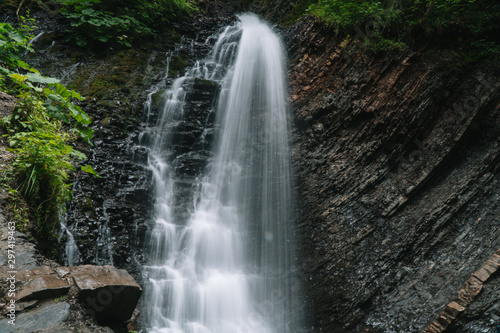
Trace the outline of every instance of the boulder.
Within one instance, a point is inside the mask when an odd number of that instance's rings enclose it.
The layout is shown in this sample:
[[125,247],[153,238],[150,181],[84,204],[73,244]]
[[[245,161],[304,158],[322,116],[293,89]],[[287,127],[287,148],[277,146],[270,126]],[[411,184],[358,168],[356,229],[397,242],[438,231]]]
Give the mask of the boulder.
[[69,274],[73,277],[75,285],[79,288],[79,302],[86,308],[88,313],[97,320],[98,324],[103,324],[126,321],[131,317],[142,292],[142,288],[138,285],[132,276],[127,271],[118,269],[112,266],[101,266],[83,265],[85,266],[67,267]]
[[[83,266],[52,268],[48,266],[43,266],[28,270],[19,271],[15,274],[18,289],[15,296],[17,311],[22,311],[33,307],[37,302],[60,297],[69,293],[73,287],[78,294],[78,300],[81,305],[99,324],[122,323],[130,319],[133,314],[142,291],[141,287],[136,283],[134,279],[127,271],[118,269],[112,266],[98,266],[87,265]],[[8,275],[0,275],[5,280]],[[30,309],[29,313],[34,312]],[[1,333],[5,331],[0,329]],[[36,301],[34,303],[28,301]]]
[[17,301],[27,301],[37,299],[39,300],[47,298],[56,298],[61,296],[67,294],[71,286],[63,280],[58,276],[54,274],[47,275],[37,276],[27,282],[22,288],[16,296]]

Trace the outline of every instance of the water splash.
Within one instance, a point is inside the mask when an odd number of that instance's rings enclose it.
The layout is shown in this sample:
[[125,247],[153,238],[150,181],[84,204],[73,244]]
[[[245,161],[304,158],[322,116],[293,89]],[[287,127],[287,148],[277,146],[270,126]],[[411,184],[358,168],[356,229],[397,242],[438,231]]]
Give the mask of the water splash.
[[[240,22],[225,29],[220,35],[207,59],[197,63],[185,76],[175,80],[164,96],[164,105],[156,126],[144,136],[150,144],[150,167],[153,172],[156,191],[155,215],[156,221],[149,237],[151,264],[144,268],[146,283],[143,304],[148,332],[179,333],[282,333],[294,331],[300,321],[292,315],[293,297],[296,293],[289,277],[294,240],[291,231],[294,215],[288,136],[289,128],[283,48],[279,38],[270,27],[253,14],[239,15]],[[180,179],[177,172],[171,147],[174,126],[183,120],[187,93],[192,88],[196,78],[213,81],[220,85],[216,114],[217,137],[213,156],[204,173],[198,177],[193,187],[193,204],[185,218],[178,212],[174,194]]]
[[66,238],[64,249],[65,247],[64,261],[66,266],[74,266],[79,262],[79,258],[80,254],[72,231],[67,225],[66,219],[67,215],[62,213],[60,221],[60,229],[61,229],[58,241],[61,242],[64,237]]
[[[58,240],[59,244],[64,241],[64,248],[65,252],[63,257],[65,265],[69,266],[73,266],[78,264],[80,259],[80,253],[74,235],[77,225],[68,226],[68,215],[66,210],[60,214],[60,232]],[[76,179],[73,184],[72,191],[74,193],[78,186],[78,181]]]

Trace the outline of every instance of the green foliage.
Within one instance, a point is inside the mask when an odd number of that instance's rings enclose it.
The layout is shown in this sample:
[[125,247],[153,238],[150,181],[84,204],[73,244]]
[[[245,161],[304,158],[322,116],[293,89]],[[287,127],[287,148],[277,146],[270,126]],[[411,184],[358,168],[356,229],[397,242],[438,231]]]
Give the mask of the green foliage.
[[61,296],[60,296],[55,299],[54,300],[55,303],[57,303],[68,300],[69,296],[67,295],[63,295]]
[[9,191],[8,199],[11,209],[10,216],[11,220],[16,222],[15,226],[17,230],[23,233],[27,233],[30,226],[29,213],[29,209],[27,204],[20,192],[14,189],[10,189]]
[[9,220],[15,221],[16,229],[24,233],[28,232],[29,222],[29,210],[27,205],[21,193],[18,190],[11,188],[14,187],[15,177],[13,165],[9,165],[2,170],[2,176],[0,180],[1,185],[8,194],[7,200],[9,203],[10,208],[7,212]]
[[48,77],[42,77],[39,72],[34,69],[29,69],[32,71],[25,74],[11,73],[9,76],[15,85],[21,99],[20,105],[17,109],[12,121],[9,120],[10,130],[14,132],[18,132],[27,128],[32,131],[34,127],[22,122],[34,108],[36,111],[41,103],[41,110],[53,121],[59,120],[67,124],[71,133],[75,134],[90,144],[93,132],[88,126],[91,122],[90,117],[77,105],[72,103],[72,99],[83,100],[83,97],[75,91],[69,90],[56,79]]
[[106,1],[96,0],[57,0],[61,5],[60,13],[69,19],[71,28],[70,35],[79,46],[87,46],[88,44],[115,43],[130,47],[132,42],[139,36],[154,35],[155,29],[175,17],[198,11],[196,5],[186,0],[160,0],[139,2],[135,1],[124,1],[110,0]]
[[468,53],[470,61],[474,61],[478,60],[482,58],[491,58],[500,59],[500,45],[492,41],[489,41],[485,39],[476,40],[471,42],[468,46]]
[[27,52],[31,52],[33,51],[28,42],[34,37],[31,33],[33,29],[34,23],[33,19],[28,19],[22,16],[20,16],[21,22],[19,27],[15,28],[11,25],[7,23],[0,23],[0,86],[5,85],[5,81],[6,75],[10,74],[9,68],[16,68],[18,67],[26,69],[31,67],[21,60],[21,55]]
[[[91,137],[91,129],[85,130],[82,124],[91,122],[84,112],[78,112],[79,108],[68,100],[73,96],[80,97],[62,88],[59,83],[51,83],[53,89],[40,87],[41,83],[29,82],[26,75],[11,74],[12,79],[17,80],[19,90],[18,99],[18,105],[11,116],[2,120],[9,132],[9,144],[16,157],[13,166],[17,174],[19,189],[26,199],[35,208],[34,213],[38,238],[49,239],[53,234],[66,201],[70,199],[70,189],[67,183],[70,172],[75,170],[72,163],[74,159],[81,160],[86,159],[85,155],[73,149],[70,142],[75,140],[77,135],[83,136],[88,141]],[[63,123],[54,112],[60,112],[62,118],[71,126],[70,116],[78,126],[63,129]],[[54,110],[50,111],[49,107],[53,106]]]
[[297,21],[310,6],[315,4],[318,1],[312,0],[299,0],[293,7],[293,8],[290,13],[284,17],[281,21],[283,24],[288,25],[292,24]]
[[[85,155],[73,148],[71,143],[79,138],[90,144],[93,132],[88,126],[91,121],[88,115],[77,105],[72,102],[84,99],[76,92],[68,89],[55,78],[45,77],[21,60],[24,52],[29,51],[30,27],[24,24],[17,29],[6,23],[2,23],[0,51],[0,69],[3,74],[0,89],[16,95],[18,99],[17,104],[11,116],[2,119],[1,123],[7,128],[10,150],[16,153],[12,171],[18,183],[18,189],[10,191],[16,199],[20,192],[31,206],[31,216],[35,225],[33,231],[39,240],[51,240],[54,236],[54,231],[59,221],[59,217],[71,195],[68,182],[69,174],[75,170],[73,164],[74,160],[85,160]],[[87,165],[81,170],[95,175],[93,168]],[[27,228],[23,221],[20,226]]]
[[385,38],[381,33],[375,33],[369,38],[365,38],[365,43],[372,51],[377,52],[400,51],[408,49],[408,46],[404,43]]
[[149,28],[133,17],[128,15],[116,15],[109,11],[99,9],[98,6],[102,2],[99,0],[92,0],[88,1],[76,0],[60,0],[62,7],[59,12],[70,20],[70,24],[74,32],[73,36],[76,42],[80,46],[86,46],[89,40],[105,43],[109,41],[113,41],[130,47],[133,36],[147,34],[152,34],[153,30]]
[[317,4],[311,5],[308,10],[310,13],[321,18],[330,25],[339,28],[348,28],[363,24],[371,20],[381,21],[379,20],[389,21],[397,19],[400,13],[397,9],[387,9],[382,2],[378,1],[344,0],[340,1],[324,0],[319,0]]
[[187,0],[159,0],[155,1],[142,1],[138,6],[138,19],[150,26],[164,25],[165,23],[169,23],[173,18],[185,15],[191,13],[197,13],[199,10],[197,6],[194,2]]
[[352,33],[361,31],[364,35],[368,35],[368,44],[373,50],[378,51],[400,49],[406,46],[419,46],[434,43],[440,46],[457,46],[468,52],[476,59],[483,57],[498,57],[500,41],[500,3],[496,1],[482,0],[385,0],[371,1],[349,0],[316,0],[314,4],[310,5],[307,12],[318,17],[328,25],[343,33]]

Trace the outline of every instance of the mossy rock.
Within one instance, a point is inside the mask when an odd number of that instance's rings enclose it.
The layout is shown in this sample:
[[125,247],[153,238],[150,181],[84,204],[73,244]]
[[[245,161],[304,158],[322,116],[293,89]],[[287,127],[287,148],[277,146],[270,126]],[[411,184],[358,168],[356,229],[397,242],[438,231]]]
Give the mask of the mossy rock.
[[206,90],[213,90],[218,88],[218,84],[214,81],[201,79],[199,78],[195,78],[195,80],[194,84],[196,88]]
[[187,66],[188,66],[188,62],[184,59],[182,55],[177,55],[179,56],[174,57],[170,60],[169,67],[169,77],[177,77],[181,75],[182,71],[184,71]]
[[164,95],[166,91],[165,89],[162,89],[152,95],[152,107],[156,108],[160,108],[162,106],[164,99]]

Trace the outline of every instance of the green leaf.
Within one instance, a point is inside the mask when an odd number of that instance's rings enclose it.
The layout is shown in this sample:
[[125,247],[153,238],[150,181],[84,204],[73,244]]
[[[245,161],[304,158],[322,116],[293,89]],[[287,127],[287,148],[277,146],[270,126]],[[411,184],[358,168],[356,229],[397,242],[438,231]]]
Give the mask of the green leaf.
[[73,150],[71,151],[71,155],[72,155],[76,157],[81,160],[83,160],[87,159],[87,156],[83,153],[77,150]]
[[108,41],[108,38],[105,36],[98,36],[95,38],[99,41],[104,43]]
[[85,15],[91,15],[95,13],[95,10],[91,8],[87,8],[81,11],[81,13]]
[[98,175],[96,171],[91,167],[93,166],[87,165],[81,167],[81,170],[85,172],[93,175],[98,178],[100,178],[102,177]]
[[91,19],[87,21],[90,24],[95,26],[99,26],[103,25],[104,22],[100,20],[96,19]]
[[81,101],[85,100],[86,99],[77,92],[73,90],[71,90],[71,97],[74,98],[75,98]]
[[79,129],[78,132],[81,138],[85,140],[89,145],[93,145],[92,144],[90,140],[93,138],[93,134],[94,132],[91,128],[87,127],[83,127]]
[[34,82],[50,84],[54,83],[58,83],[61,81],[57,79],[50,77],[44,77],[42,76],[38,73],[27,73],[26,75],[30,81]]
[[48,98],[52,100],[57,102],[64,103],[65,101],[65,99],[61,96],[57,94],[52,94],[54,93],[47,95],[47,99]]
[[31,66],[25,62],[20,60],[16,60],[16,63],[17,67],[20,67],[28,70],[31,69]]
[[8,69],[1,66],[0,67],[0,72],[1,72],[8,75],[9,73],[10,75],[10,70],[8,70]]
[[21,75],[16,73],[14,74],[10,74],[10,77],[17,81],[18,82],[24,82],[28,77],[24,75]]
[[18,32],[16,31],[9,33],[9,37],[18,43],[23,43],[23,36]]
[[65,99],[67,99],[71,97],[71,94],[65,86],[59,83],[57,83],[53,86],[56,88],[56,93],[63,97]]

